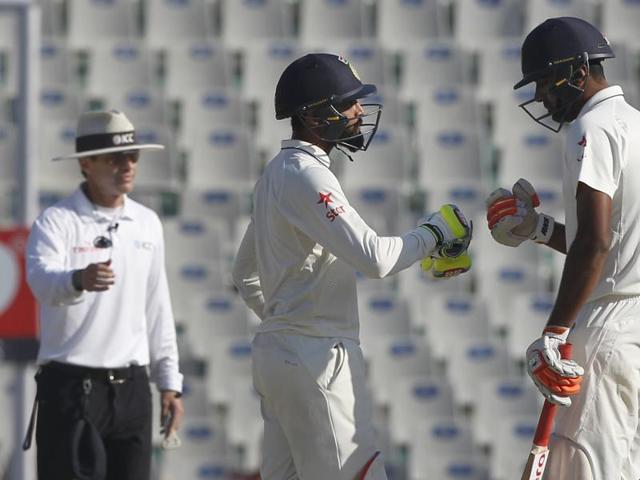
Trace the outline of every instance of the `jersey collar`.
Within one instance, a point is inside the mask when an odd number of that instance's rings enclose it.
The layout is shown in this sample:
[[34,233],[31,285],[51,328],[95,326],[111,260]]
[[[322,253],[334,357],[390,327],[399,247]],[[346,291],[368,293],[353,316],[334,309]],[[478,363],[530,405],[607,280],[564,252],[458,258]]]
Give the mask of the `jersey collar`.
[[582,116],[593,109],[596,105],[612,97],[619,96],[623,95],[623,91],[620,86],[614,85],[616,86],[610,86],[599,91],[595,94],[585,103],[580,112],[578,118]]
[[[107,223],[112,221],[113,219],[102,213],[95,208],[93,203],[86,196],[81,187],[78,187],[73,194],[73,201],[76,207],[76,210],[84,223],[98,222],[99,223]],[[132,205],[128,197],[125,194],[123,208],[118,220],[134,220],[134,215]]]
[[318,160],[319,162],[329,168],[331,161],[329,155],[322,149],[316,145],[301,140],[293,139],[282,140],[281,149],[295,149],[302,150],[309,154]]

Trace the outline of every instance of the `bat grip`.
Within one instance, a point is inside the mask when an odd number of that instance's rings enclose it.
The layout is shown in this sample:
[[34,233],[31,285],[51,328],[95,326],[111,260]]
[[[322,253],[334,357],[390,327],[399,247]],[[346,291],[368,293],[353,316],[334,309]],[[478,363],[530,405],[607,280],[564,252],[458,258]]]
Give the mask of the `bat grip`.
[[[549,443],[553,429],[553,422],[555,415],[557,405],[547,400],[545,400],[540,416],[540,420],[535,432],[533,441],[534,445],[542,447],[547,447]],[[559,347],[560,352],[562,359],[570,359],[572,355],[573,345],[567,342]]]

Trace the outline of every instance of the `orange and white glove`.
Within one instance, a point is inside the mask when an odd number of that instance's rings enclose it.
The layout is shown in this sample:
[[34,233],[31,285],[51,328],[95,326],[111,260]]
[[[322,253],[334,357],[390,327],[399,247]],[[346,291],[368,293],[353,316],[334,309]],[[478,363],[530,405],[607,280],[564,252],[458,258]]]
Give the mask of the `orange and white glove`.
[[490,194],[486,201],[488,226],[494,239],[504,245],[516,247],[529,238],[538,243],[548,243],[551,237],[555,223],[553,217],[545,214],[536,212],[535,208],[540,205],[539,197],[534,187],[526,180],[521,178],[514,184],[511,192],[503,188],[499,188]]
[[526,363],[527,371],[537,387],[547,400],[553,403],[567,407],[571,405],[570,397],[579,393],[584,369],[573,360],[562,359],[559,346],[566,343],[570,329],[562,326],[547,326],[544,330],[542,336],[529,346],[526,353]]

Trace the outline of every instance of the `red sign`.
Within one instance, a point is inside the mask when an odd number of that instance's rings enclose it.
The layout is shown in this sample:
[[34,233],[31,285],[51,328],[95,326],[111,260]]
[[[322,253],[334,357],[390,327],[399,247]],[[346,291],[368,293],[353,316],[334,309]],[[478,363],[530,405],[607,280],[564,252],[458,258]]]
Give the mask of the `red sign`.
[[0,230],[0,338],[36,338],[38,334],[37,309],[36,301],[26,281],[25,252],[29,231],[26,227],[6,230]]

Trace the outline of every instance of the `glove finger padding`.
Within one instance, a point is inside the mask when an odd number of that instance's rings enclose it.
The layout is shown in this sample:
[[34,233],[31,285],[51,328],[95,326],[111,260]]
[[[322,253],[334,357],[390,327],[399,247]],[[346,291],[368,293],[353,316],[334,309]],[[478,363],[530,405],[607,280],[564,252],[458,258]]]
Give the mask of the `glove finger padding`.
[[423,271],[428,271],[436,278],[450,278],[469,271],[471,267],[471,258],[466,252],[454,258],[441,258],[425,257],[421,262],[421,267]]
[[537,192],[531,183],[525,179],[521,178],[513,185],[513,195],[524,202],[530,208],[535,208],[540,205],[540,201]]
[[435,249],[431,256],[438,257],[456,257],[462,255],[468,247],[471,240],[472,232],[472,226],[467,220],[459,208],[452,204],[445,204],[438,211],[419,221],[418,225],[431,232],[436,242]]
[[488,210],[494,203],[502,198],[507,197],[512,197],[513,193],[508,190],[504,188],[498,188],[491,193],[487,198],[485,203]]

